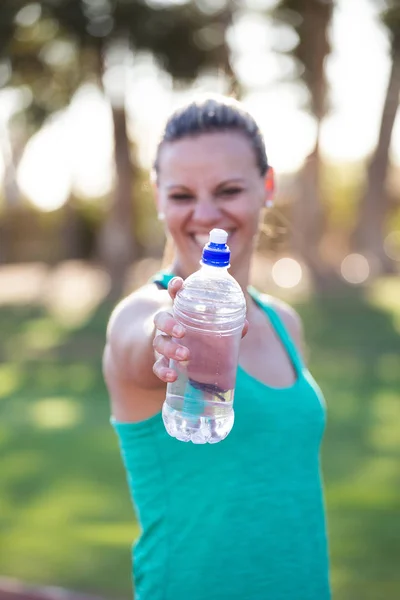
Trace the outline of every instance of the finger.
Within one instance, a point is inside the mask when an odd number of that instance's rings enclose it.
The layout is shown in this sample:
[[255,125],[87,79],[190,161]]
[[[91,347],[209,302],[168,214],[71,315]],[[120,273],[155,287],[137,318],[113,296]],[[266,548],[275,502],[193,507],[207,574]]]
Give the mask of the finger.
[[162,381],[166,383],[172,382],[177,379],[177,374],[174,370],[169,367],[169,361],[166,357],[162,357],[155,362],[153,366],[153,373]]
[[185,330],[183,326],[179,324],[169,312],[165,311],[160,311],[155,315],[154,319],[154,323],[157,329],[162,332],[168,335],[173,337],[180,338],[184,336]]
[[189,354],[189,350],[184,346],[179,344],[174,341],[168,336],[160,334],[161,335],[156,335],[153,341],[153,346],[156,352],[169,359],[173,359],[179,361],[184,361],[188,359]]
[[178,291],[182,288],[183,284],[183,279],[179,277],[175,277],[169,282],[168,286],[168,290],[170,297],[174,300]]
[[243,327],[242,334],[242,338],[247,334],[249,326],[249,323],[247,319],[246,319]]

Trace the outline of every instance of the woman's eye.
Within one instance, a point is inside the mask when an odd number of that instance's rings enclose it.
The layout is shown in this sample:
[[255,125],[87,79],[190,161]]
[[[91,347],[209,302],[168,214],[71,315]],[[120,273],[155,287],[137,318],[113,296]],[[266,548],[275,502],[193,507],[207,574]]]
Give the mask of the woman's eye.
[[171,194],[169,197],[170,199],[180,201],[188,201],[192,199],[193,198],[191,195],[182,193],[183,194],[177,193],[175,194]]
[[222,190],[221,194],[227,196],[233,196],[238,194],[242,192],[243,190],[240,188],[227,188],[223,190]]

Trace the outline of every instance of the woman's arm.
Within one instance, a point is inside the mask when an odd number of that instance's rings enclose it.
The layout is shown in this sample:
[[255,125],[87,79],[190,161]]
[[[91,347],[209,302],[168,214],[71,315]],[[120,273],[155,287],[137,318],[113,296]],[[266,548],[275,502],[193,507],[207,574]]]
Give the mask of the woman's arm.
[[[107,330],[107,338],[103,356],[103,373],[110,396],[113,416],[119,420],[128,421],[137,421],[147,418],[160,410],[166,382],[174,380],[176,376],[169,368],[169,358],[177,358],[181,360],[187,358],[187,351],[182,358],[176,356],[176,351],[180,346],[171,340],[173,328],[177,325],[171,314],[172,301],[183,280],[177,280],[170,283],[168,291],[159,290],[153,285],[145,286],[121,302],[112,313]],[[182,337],[184,332],[173,333],[176,338]]]

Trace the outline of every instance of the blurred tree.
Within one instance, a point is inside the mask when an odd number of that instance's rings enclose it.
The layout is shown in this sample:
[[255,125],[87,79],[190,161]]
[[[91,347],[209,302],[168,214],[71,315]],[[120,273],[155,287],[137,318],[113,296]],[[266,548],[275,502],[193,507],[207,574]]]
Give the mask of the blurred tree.
[[[21,196],[16,177],[18,166],[27,142],[32,135],[40,129],[49,116],[67,105],[72,95],[83,80],[79,59],[73,41],[64,36],[58,24],[51,15],[44,12],[42,3],[19,0],[3,0],[1,8],[0,31],[0,89],[6,90],[12,97],[12,107],[9,118],[4,119],[1,138],[3,155],[6,168],[4,180],[4,191],[5,209],[2,214],[1,225],[1,241],[0,260],[5,261],[13,258],[9,248],[10,222],[16,220],[13,212],[22,210],[20,203]],[[67,243],[72,247],[76,240],[72,237]],[[71,232],[75,229],[69,226]]]
[[307,107],[316,120],[316,135],[314,149],[306,159],[300,176],[298,196],[293,204],[291,221],[293,246],[303,258],[312,274],[317,288],[326,286],[327,276],[331,274],[322,260],[319,247],[324,225],[324,208],[321,200],[320,179],[321,160],[320,153],[320,129],[328,107],[328,87],[325,69],[325,63],[331,49],[328,35],[334,8],[334,0],[280,0],[271,12],[274,18],[288,26],[296,33],[297,42],[288,52],[297,66],[296,74],[307,90],[309,99]]
[[[0,229],[0,262],[7,262],[11,255],[10,248],[10,230],[9,226],[10,212],[18,208],[20,196],[16,175],[19,162],[22,156],[28,134],[27,128],[19,122],[15,127],[10,127],[10,118],[13,113],[18,112],[18,107],[25,108],[27,91],[25,89],[25,102],[23,94],[12,93],[10,88],[9,100],[10,106],[0,121],[0,149],[5,167],[3,182],[3,208],[1,212]],[[19,54],[18,42],[16,33],[18,29],[17,15],[24,3],[17,0],[4,0],[1,7],[0,30],[0,92],[14,84],[14,70],[16,62],[16,58]]]
[[119,293],[126,268],[139,255],[134,236],[135,204],[132,197],[135,165],[132,147],[128,139],[125,109],[125,81],[127,69],[137,51],[148,51],[175,80],[188,83],[205,69],[219,69],[231,76],[229,56],[225,42],[225,32],[230,23],[231,5],[227,0],[216,7],[205,0],[188,0],[184,3],[137,0],[43,0],[39,3],[16,0],[3,0],[1,9],[0,32],[0,59],[6,66],[9,75],[4,83],[25,91],[24,117],[31,128],[30,133],[42,125],[47,116],[66,106],[77,89],[83,82],[90,81],[98,84],[111,104],[114,128],[115,186],[111,207],[99,240],[100,252],[112,277],[114,294]]
[[[15,187],[15,162],[14,149],[11,144],[9,132],[7,125],[7,119],[0,123],[0,132],[1,152],[5,168],[4,181],[4,199],[6,206],[15,204],[17,193]],[[9,40],[13,38],[15,27],[15,8],[7,0],[1,10],[0,29],[0,57],[3,57],[4,52]],[[11,68],[9,60],[0,58],[0,90],[8,84],[11,74]],[[0,260],[3,260],[3,252],[0,250]]]
[[385,7],[381,14],[381,20],[387,28],[390,39],[391,49],[391,68],[383,108],[377,145],[368,165],[366,186],[359,204],[359,215],[357,224],[353,234],[353,243],[354,249],[371,257],[376,264],[374,268],[389,273],[394,272],[394,264],[384,251],[385,224],[390,206],[389,194],[385,187],[389,166],[389,152],[393,129],[398,109],[400,89],[400,0],[385,0]]
[[132,201],[134,166],[134,160],[128,138],[125,108],[125,86],[126,66],[132,59],[134,51],[142,50],[151,52],[161,67],[173,76],[175,80],[191,82],[204,68],[221,68],[229,73],[229,62],[225,42],[225,30],[229,22],[230,13],[227,2],[215,10],[210,5],[192,0],[183,4],[147,2],[143,0],[43,0],[43,4],[65,31],[73,35],[79,47],[81,56],[92,62],[88,73],[97,75],[97,79],[112,107],[114,130],[114,148],[116,180],[113,201],[99,240],[100,253],[112,277],[113,296],[119,294],[126,269],[134,258],[138,257],[138,248],[133,235],[134,205]]

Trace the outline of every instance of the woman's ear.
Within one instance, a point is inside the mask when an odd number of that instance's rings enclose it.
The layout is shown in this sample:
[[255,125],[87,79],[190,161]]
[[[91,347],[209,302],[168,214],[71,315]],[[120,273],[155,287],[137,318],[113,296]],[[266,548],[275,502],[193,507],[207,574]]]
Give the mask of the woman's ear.
[[274,205],[275,187],[275,176],[273,167],[268,167],[267,173],[266,173],[264,182],[265,186],[265,207],[270,208]]

